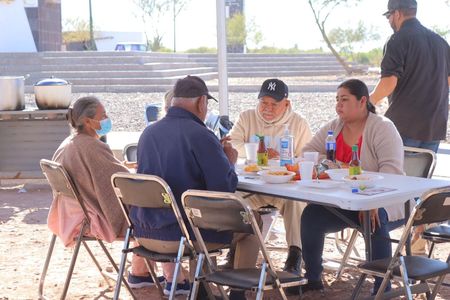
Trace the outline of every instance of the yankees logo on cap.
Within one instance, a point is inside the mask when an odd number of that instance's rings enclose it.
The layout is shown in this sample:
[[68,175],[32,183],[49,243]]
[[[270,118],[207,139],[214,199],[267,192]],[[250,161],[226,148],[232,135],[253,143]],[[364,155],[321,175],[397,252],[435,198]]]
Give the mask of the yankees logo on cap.
[[288,88],[286,84],[282,81],[278,79],[268,79],[264,81],[262,85],[259,93],[258,98],[259,99],[265,96],[269,96],[278,101],[280,101],[288,97]]

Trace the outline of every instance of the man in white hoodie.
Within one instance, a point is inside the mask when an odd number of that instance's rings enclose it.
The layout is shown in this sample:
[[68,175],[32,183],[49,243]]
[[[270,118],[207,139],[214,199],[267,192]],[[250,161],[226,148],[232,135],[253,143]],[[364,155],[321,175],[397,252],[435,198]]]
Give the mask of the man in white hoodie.
[[[284,125],[288,123],[289,131],[294,137],[294,150],[295,156],[300,157],[302,148],[312,137],[309,126],[305,119],[292,110],[291,102],[288,98],[288,87],[284,82],[278,79],[268,79],[263,82],[258,97],[259,101],[255,109],[247,110],[241,113],[238,120],[231,130],[230,135],[232,146],[237,149],[239,157],[245,158],[245,151],[244,144],[250,141],[255,141],[255,134],[264,135],[268,144],[269,159],[279,157],[277,142],[284,132]],[[301,253],[300,221],[303,208],[307,205],[301,202],[286,200],[278,198],[258,195],[255,195],[248,198],[255,209],[265,206],[270,205],[277,207],[283,216],[286,233],[286,240],[289,247],[288,256],[283,270],[300,275]]]

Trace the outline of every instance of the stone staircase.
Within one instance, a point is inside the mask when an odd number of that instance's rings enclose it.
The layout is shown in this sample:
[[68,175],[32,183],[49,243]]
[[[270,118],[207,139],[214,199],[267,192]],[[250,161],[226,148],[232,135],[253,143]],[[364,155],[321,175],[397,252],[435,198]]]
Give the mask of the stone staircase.
[[[0,53],[0,76],[7,76],[31,74],[25,83],[26,92],[32,92],[34,83],[42,79],[52,76],[65,79],[73,84],[73,92],[163,92],[172,87],[176,80],[189,74],[199,76],[206,80],[217,79],[217,56],[213,54],[188,54],[129,52],[52,52],[30,53]],[[335,75],[344,74],[344,70],[333,56],[328,54],[228,54],[228,77],[259,77],[263,78],[275,77]],[[235,85],[230,87],[230,91],[237,92],[244,92],[249,89],[255,91],[255,87]],[[305,87],[293,86],[290,91],[304,91]],[[211,84],[211,91],[217,91],[217,85]]]

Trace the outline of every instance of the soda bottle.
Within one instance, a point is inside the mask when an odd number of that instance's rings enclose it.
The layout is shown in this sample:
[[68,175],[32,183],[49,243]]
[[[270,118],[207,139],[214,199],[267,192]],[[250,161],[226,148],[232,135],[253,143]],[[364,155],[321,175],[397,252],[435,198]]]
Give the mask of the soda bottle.
[[325,141],[326,147],[326,156],[328,160],[335,162],[336,158],[336,141],[333,134],[333,131],[329,130]]
[[349,176],[360,175],[361,173],[361,166],[358,153],[358,145],[353,145],[352,148],[352,158],[349,164]]
[[262,166],[267,166],[268,164],[268,152],[266,148],[263,135],[257,135],[257,136],[259,139],[259,143],[257,153],[257,165]]
[[284,166],[287,164],[292,164],[294,156],[293,144],[294,142],[293,137],[289,132],[288,126],[289,125],[285,124],[285,128],[283,136],[280,139],[280,166]]

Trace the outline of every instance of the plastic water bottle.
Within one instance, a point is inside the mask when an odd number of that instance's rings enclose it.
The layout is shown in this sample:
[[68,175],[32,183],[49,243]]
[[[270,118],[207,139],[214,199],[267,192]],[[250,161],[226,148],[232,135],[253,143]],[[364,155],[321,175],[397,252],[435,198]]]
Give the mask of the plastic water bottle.
[[332,161],[335,162],[336,160],[336,141],[333,134],[333,131],[329,130],[325,141],[326,145],[326,155],[327,159]]
[[280,166],[283,166],[287,164],[291,164],[293,163],[294,153],[293,145],[294,141],[293,136],[289,134],[288,124],[285,124],[284,134],[283,135],[280,139]]

